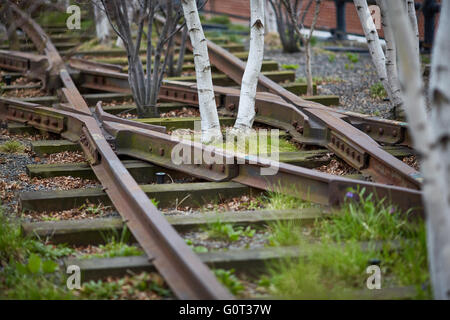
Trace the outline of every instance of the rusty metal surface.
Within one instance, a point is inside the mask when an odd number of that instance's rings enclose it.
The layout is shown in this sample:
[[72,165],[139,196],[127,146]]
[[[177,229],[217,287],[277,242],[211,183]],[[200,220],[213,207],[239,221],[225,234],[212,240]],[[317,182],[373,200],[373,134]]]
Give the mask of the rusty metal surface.
[[[373,192],[375,197],[379,199],[385,198],[405,211],[412,208],[421,214],[423,209],[420,191],[401,187],[348,179],[312,170],[252,156],[246,156],[224,151],[220,149],[210,148],[209,152],[213,152],[217,155],[223,155],[227,157],[225,169],[229,174],[228,179],[263,190],[276,190],[299,197],[305,200],[325,205],[336,206],[343,204],[348,188],[359,189],[365,188],[369,192]],[[209,180],[216,174],[220,173],[223,169],[217,165],[208,167],[205,163],[196,166],[201,170],[195,171],[195,164],[187,164],[177,167],[168,159],[166,155],[171,155],[175,146],[170,135],[154,132],[144,129],[117,123],[104,122],[104,128],[116,136],[116,152],[154,163],[167,168],[182,171]],[[274,175],[266,175],[261,173],[261,168],[267,168],[271,166],[278,169]],[[164,151],[161,156],[161,147]],[[149,149],[144,148],[149,144]],[[202,146],[197,146],[201,151]],[[194,153],[192,146],[190,151]]]
[[[266,92],[258,92],[256,98],[256,121],[287,130],[295,141],[306,144],[319,145],[329,149],[353,167],[372,176],[375,181],[416,189],[421,189],[420,174],[412,168],[383,150],[372,138],[346,121],[347,115],[328,112],[328,108],[316,103],[306,101],[296,96],[309,106],[300,109],[276,95]],[[128,75],[116,72],[92,70],[76,67],[82,73],[83,87],[94,89],[118,92],[130,92],[128,81]],[[198,97],[195,85],[183,82],[177,82],[165,81],[161,87],[158,98],[162,101],[181,102],[191,105],[198,105]],[[232,112],[237,112],[240,93],[238,89],[214,86],[216,104]],[[407,130],[389,122],[381,122],[382,127],[378,126],[378,131],[372,133],[379,137],[396,135],[404,138]],[[225,50],[213,44],[221,54]],[[376,129],[372,126],[369,131]]]
[[144,193],[114,152],[103,134],[102,130],[80,94],[56,49],[43,31],[33,20],[14,5],[14,12],[21,20],[19,24],[39,49],[45,53],[51,66],[49,76],[59,75],[65,110],[58,110],[0,98],[0,117],[4,120],[18,121],[34,127],[58,133],[69,140],[79,142],[93,170],[112,202],[147,255],[177,296],[182,299],[232,299],[233,297],[218,281],[214,275],[191,250]]
[[[413,189],[421,189],[420,174],[415,170],[385,151],[372,139],[363,132],[355,128],[347,122],[335,117],[334,115],[317,108],[305,108],[303,112],[279,97],[269,93],[256,93],[256,120],[288,131],[294,140],[301,143],[319,145],[327,148],[343,159],[350,165],[358,170],[368,174],[377,182],[390,184]],[[218,105],[234,112],[237,111],[240,93],[238,89],[214,86],[217,101],[221,102]],[[181,92],[191,91],[194,96],[197,90],[195,85],[178,82],[165,82],[161,89],[164,99],[169,101],[179,87]],[[167,90],[172,93],[164,94]],[[199,100],[195,98],[190,100]]]
[[157,125],[142,123],[131,120],[121,118],[108,113],[103,111],[102,107],[102,103],[103,102],[99,101],[96,106],[95,114],[101,121],[105,121],[114,122],[130,125],[141,128],[151,130],[158,132],[166,133],[166,127]]
[[93,117],[77,113],[38,106],[0,98],[0,114],[7,115],[25,110],[27,115],[32,115],[32,121],[23,122],[39,129],[39,125],[33,120],[44,115],[49,115],[56,119],[61,119],[64,124],[64,128],[58,132],[63,136],[79,142],[86,153],[92,168],[115,207],[124,219],[134,236],[177,296],[182,299],[233,299],[232,295],[223,287],[219,283],[212,273],[191,250],[141,189],[118,158],[106,140],[101,129]]

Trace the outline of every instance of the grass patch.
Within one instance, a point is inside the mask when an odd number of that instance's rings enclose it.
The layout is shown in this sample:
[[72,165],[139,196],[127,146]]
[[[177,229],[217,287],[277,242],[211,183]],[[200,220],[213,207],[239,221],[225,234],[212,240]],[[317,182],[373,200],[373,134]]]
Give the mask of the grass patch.
[[370,96],[373,98],[383,99],[387,97],[387,94],[385,89],[382,83],[381,82],[377,82],[377,83],[371,86],[370,89]]
[[330,63],[334,63],[336,60],[336,54],[332,53],[331,52],[328,56],[328,60]]
[[126,225],[125,226],[120,233],[115,230],[110,232],[109,235],[102,235],[105,240],[106,244],[99,245],[100,252],[92,254],[84,255],[82,257],[83,259],[102,258],[125,257],[130,256],[138,256],[143,254],[143,251],[139,248],[135,246],[127,244],[130,242],[131,234]]
[[236,276],[234,273],[234,269],[227,270],[221,269],[217,269],[213,270],[217,278],[234,296],[238,294],[244,290],[244,287],[241,282]]
[[260,202],[263,207],[269,210],[280,210],[301,209],[308,208],[314,205],[312,203],[290,195],[280,192],[281,187],[278,187],[276,191],[269,191],[264,195],[259,198]]
[[0,210],[0,299],[18,299],[22,300],[27,299],[70,299],[74,298],[73,294],[66,289],[64,273],[59,272],[59,266],[56,261],[56,259],[71,253],[71,249],[60,246],[45,245],[35,240],[23,236],[19,223],[8,218]]
[[4,142],[4,143],[0,145],[0,152],[9,153],[23,153],[25,150],[25,144],[24,146],[21,142],[13,140],[9,140],[11,141]]
[[299,67],[299,65],[297,64],[282,64],[281,67],[286,70],[297,70]]
[[157,274],[142,273],[137,275],[127,276],[116,280],[110,279],[103,281],[91,281],[84,284],[83,285],[79,294],[80,298],[89,299],[103,300],[106,299],[142,299],[142,295],[146,294],[146,297],[152,299],[171,296],[171,292],[165,284],[163,279]]
[[[368,276],[365,269],[376,260],[380,261],[382,288],[398,286],[413,286],[417,289],[415,298],[431,298],[431,290],[428,285],[429,279],[427,260],[425,228],[423,221],[409,219],[409,213],[403,213],[385,201],[376,199],[362,191],[351,191],[347,192],[347,200],[340,211],[330,219],[317,220],[311,236],[304,235],[301,224],[282,222],[273,223],[269,227],[270,234],[269,241],[270,245],[300,245],[302,251],[305,255],[297,259],[287,259],[270,265],[270,276],[263,279],[259,284],[266,287],[275,296],[292,299],[363,299],[362,292],[367,292],[366,283]],[[375,248],[376,241],[383,241],[381,247]],[[391,247],[396,240],[400,247]],[[364,241],[368,246],[361,246]]]
[[209,238],[232,242],[238,241],[242,237],[248,237],[252,238],[256,231],[249,226],[245,228],[241,226],[234,226],[229,223],[224,223],[218,219],[215,223],[210,224],[206,227],[206,231],[208,234]]
[[[343,82],[343,80],[341,78],[337,77],[328,77],[316,76],[314,77],[313,78],[313,83],[317,85],[331,83],[336,83]],[[300,77],[296,79],[295,82],[305,84],[307,82],[305,77]]]
[[359,61],[359,55],[355,53],[348,52],[347,54],[346,52],[346,56],[349,61],[353,63],[358,63]]

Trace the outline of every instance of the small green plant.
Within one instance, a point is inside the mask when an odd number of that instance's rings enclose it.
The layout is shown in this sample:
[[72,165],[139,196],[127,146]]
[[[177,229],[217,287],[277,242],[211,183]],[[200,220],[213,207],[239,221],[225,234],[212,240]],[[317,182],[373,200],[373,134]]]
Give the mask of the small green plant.
[[159,275],[147,273],[145,273],[129,276],[115,280],[109,281],[104,281],[100,280],[96,281],[91,281],[83,284],[80,292],[82,298],[89,299],[125,299],[136,298],[140,296],[140,293],[147,292],[153,292],[162,297],[167,297],[171,296],[171,291],[164,286],[164,282]]
[[225,240],[231,242],[237,241],[242,237],[253,237],[256,231],[249,226],[245,228],[239,226],[234,228],[232,224],[224,223],[219,220],[209,225],[209,229],[207,231],[210,238],[215,239]]
[[341,211],[341,213],[334,216],[332,220],[321,220],[317,222],[317,234],[325,234],[331,239],[335,241],[356,240],[364,241],[375,240],[393,240],[412,237],[417,233],[420,228],[420,224],[408,221],[409,212],[404,213],[400,211],[393,206],[386,204],[386,199],[374,199],[373,194],[365,195],[365,188],[359,191],[350,189],[346,195],[346,202]]
[[266,209],[275,210],[279,210],[300,209],[307,208],[313,205],[309,202],[301,199],[279,191],[280,190],[275,191],[268,191],[267,194],[261,197],[260,200],[262,204]]
[[194,252],[199,253],[204,253],[208,252],[208,248],[207,248],[203,246],[195,246],[190,238],[185,240],[186,243]]
[[350,64],[346,63],[345,65],[345,69],[348,70],[353,70],[354,68],[354,64]]
[[299,65],[297,64],[282,64],[282,66],[281,67],[286,70],[295,70],[299,68]]
[[370,94],[372,98],[384,99],[387,95],[386,91],[382,83],[380,82],[378,82],[376,83],[370,87]]
[[4,143],[0,145],[0,152],[9,153],[22,153],[25,151],[25,147],[21,142],[13,140],[9,140],[11,141],[4,142]]
[[296,245],[300,244],[303,239],[302,235],[302,231],[299,223],[295,221],[277,221],[269,224],[268,227],[269,234],[268,238],[268,242],[269,246],[287,246]]
[[20,224],[7,218],[0,208],[0,299],[67,299],[75,297],[67,289],[65,285],[65,279],[57,271],[59,267],[54,259],[70,253],[61,247],[44,245],[39,242],[23,236]]
[[334,63],[336,60],[336,54],[332,53],[331,52],[328,56],[328,60],[330,63]]
[[220,269],[216,269],[214,270],[213,270],[218,280],[227,288],[228,288],[233,295],[237,295],[238,294],[244,290],[244,287],[241,282],[236,276],[234,273],[236,271],[233,269],[228,270]]
[[301,226],[279,222],[271,225],[273,233],[272,238],[275,244],[286,245],[299,244],[302,249],[302,257],[287,259],[270,265],[270,277],[263,282],[272,294],[285,298],[331,299],[364,298],[361,293],[365,287],[361,277],[373,259],[379,260],[383,276],[383,287],[402,286],[414,286],[418,289],[416,298],[431,298],[430,288],[423,290],[423,284],[429,281],[427,261],[425,225],[422,220],[414,220],[409,217],[409,212],[401,212],[381,198],[376,200],[372,194],[367,194],[362,190],[348,190],[345,203],[341,209],[328,219],[317,220],[313,233],[307,236],[302,233]]
[[138,247],[119,242],[113,242],[108,243],[104,245],[99,245],[100,253],[90,254],[82,257],[86,259],[97,258],[108,258],[119,257],[138,256],[143,254],[143,251]]
[[317,45],[318,41],[317,37],[313,36],[310,38],[310,43],[311,47],[313,47]]
[[421,62],[424,64],[429,64],[431,63],[431,59],[430,55],[421,55]]
[[348,52],[346,55],[349,61],[353,63],[357,63],[359,60],[359,55],[355,53]]

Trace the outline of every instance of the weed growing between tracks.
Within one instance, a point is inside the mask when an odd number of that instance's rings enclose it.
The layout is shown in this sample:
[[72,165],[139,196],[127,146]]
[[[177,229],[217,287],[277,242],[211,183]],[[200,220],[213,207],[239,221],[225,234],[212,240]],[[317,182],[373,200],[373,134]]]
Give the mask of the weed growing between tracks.
[[0,299],[69,299],[73,298],[73,294],[66,289],[63,273],[57,272],[60,268],[55,260],[71,253],[71,250],[62,246],[57,246],[45,245],[37,241],[23,237],[19,224],[9,220],[0,210]]
[[303,253],[299,259],[287,259],[269,266],[270,276],[261,278],[260,284],[268,289],[270,293],[280,298],[295,299],[348,299],[369,297],[369,291],[366,287],[366,281],[370,274],[366,274],[366,268],[370,265],[379,263],[381,270],[381,280],[382,288],[412,286],[416,289],[416,298],[431,298],[427,261],[425,229],[423,221],[408,219],[408,213],[401,213],[383,201],[375,201],[371,195],[367,196],[362,192],[348,192],[348,200],[341,210],[332,218],[316,221],[313,235],[314,244],[311,243],[311,237],[305,236],[299,224],[278,222],[270,225],[272,245],[299,245]]
[[9,153],[22,153],[25,151],[26,147],[20,141],[10,140],[11,141],[4,142],[4,143],[0,145],[0,152]]

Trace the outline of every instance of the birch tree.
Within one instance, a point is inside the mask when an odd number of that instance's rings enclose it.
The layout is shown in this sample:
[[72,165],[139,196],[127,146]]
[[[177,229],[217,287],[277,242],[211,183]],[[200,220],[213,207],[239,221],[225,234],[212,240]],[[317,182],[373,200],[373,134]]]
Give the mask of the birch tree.
[[420,62],[416,57],[416,36],[405,8],[400,1],[389,1],[385,3],[395,39],[398,56],[400,76],[402,84],[407,117],[415,148],[421,159],[421,170],[423,177],[423,191],[426,216],[427,241],[429,266],[435,299],[450,299],[450,150],[450,90],[450,45],[448,41],[448,35],[450,31],[450,0],[443,0],[441,9],[439,26],[433,50],[431,76],[429,88],[429,94],[431,102],[431,118],[426,115],[426,99],[423,93],[424,87],[421,76]]
[[193,49],[195,67],[198,93],[199,107],[201,118],[202,143],[213,143],[223,141],[217,110],[211,72],[211,67],[208,52],[206,39],[203,30],[198,12],[196,0],[181,0],[185,19]]
[[[285,52],[290,53],[299,52],[300,50],[298,43],[299,39],[295,31],[295,27],[289,18],[287,14],[282,0],[268,0],[275,15],[277,27],[284,53]],[[295,11],[297,10],[299,3],[303,0],[294,0],[293,9]]]
[[[296,10],[295,12],[290,0],[282,0],[287,11],[290,19],[295,28],[297,34],[300,38],[302,43],[305,47],[306,67],[307,93],[308,97],[313,95],[312,65],[311,61],[312,57],[311,48],[311,40],[315,27],[317,23],[320,10],[321,0],[310,0],[306,5],[305,9],[303,13],[303,17],[300,17],[301,9],[304,1],[300,1],[297,12]],[[304,35],[302,32],[304,25],[304,21],[307,13],[313,2],[315,2],[315,9],[312,23],[310,27],[308,36]]]
[[239,132],[248,133],[252,127],[255,116],[255,100],[258,82],[258,78],[260,73],[263,60],[264,50],[264,4],[265,0],[250,0],[251,16],[250,48],[246,66],[242,80],[238,113],[232,134],[238,134]]
[[111,28],[107,17],[104,9],[101,3],[101,0],[93,0],[92,2],[92,6],[94,14],[96,33],[97,39],[98,39],[100,43],[106,43],[109,38],[111,34]]
[[[366,0],[353,0],[368,44],[370,54],[380,81],[381,82],[392,105],[392,109],[395,117],[400,120],[405,120],[404,102],[400,93],[400,85],[398,81],[398,74],[396,64],[396,53],[395,44],[392,40],[392,33],[390,23],[386,21],[387,15],[387,0],[375,0],[380,9],[383,27],[386,43],[386,55],[384,54],[378,34]],[[413,53],[416,60],[420,61],[419,40],[419,36],[417,20],[415,8],[413,0],[398,0],[404,7],[407,12],[408,20],[407,26],[411,28],[415,34],[414,47]]]
[[[159,116],[158,110],[156,104],[162,80],[167,68],[167,59],[162,60],[163,55],[165,57],[173,44],[172,40],[174,34],[177,30],[178,22],[182,16],[182,12],[180,6],[171,1],[147,0],[138,1],[112,0],[101,0],[102,4],[112,28],[121,39],[127,52],[129,68],[128,72],[129,76],[129,82],[137,108],[138,117],[155,117]],[[154,18],[157,13],[164,15],[166,22],[159,32],[159,37],[155,48],[152,43],[152,34],[154,22]],[[147,25],[146,54],[147,68],[145,72],[140,55],[141,43],[143,41],[144,25]],[[129,20],[129,10],[133,3],[137,6],[137,18]],[[136,40],[133,40],[133,26],[137,29],[136,34]],[[154,52],[154,58],[152,64],[152,58]]]
[[401,96],[401,92],[400,83],[398,78],[397,61],[397,52],[391,24],[388,18],[388,14],[386,4],[386,0],[375,0],[380,9],[382,26],[383,27],[386,45],[385,66],[386,71],[386,75],[388,79],[388,84],[392,93],[391,99],[393,105],[396,109],[397,116],[402,119],[405,117],[404,113],[403,100]]

